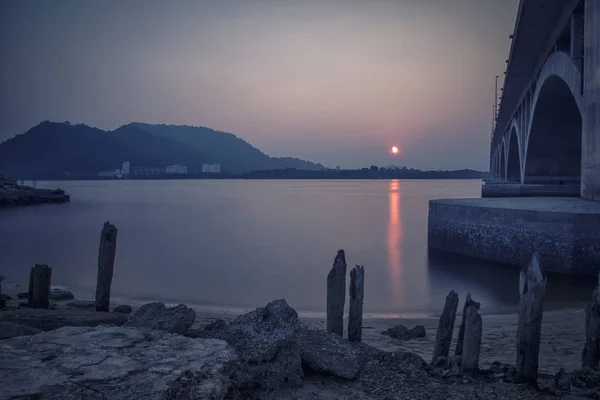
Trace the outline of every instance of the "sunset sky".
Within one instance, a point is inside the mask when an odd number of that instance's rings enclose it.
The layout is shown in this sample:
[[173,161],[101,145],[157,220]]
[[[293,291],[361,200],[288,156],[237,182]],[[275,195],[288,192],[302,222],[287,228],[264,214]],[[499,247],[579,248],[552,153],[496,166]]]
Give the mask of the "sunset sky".
[[[234,133],[270,155],[299,157],[331,166],[354,167],[395,164],[424,169],[488,168],[495,75],[503,75],[519,0],[264,0],[164,1],[152,0],[62,1],[3,0],[0,9],[0,141],[23,131],[43,120],[68,121],[109,129],[134,121],[154,123],[200,125]],[[400,147],[399,155],[391,155],[392,144]]]

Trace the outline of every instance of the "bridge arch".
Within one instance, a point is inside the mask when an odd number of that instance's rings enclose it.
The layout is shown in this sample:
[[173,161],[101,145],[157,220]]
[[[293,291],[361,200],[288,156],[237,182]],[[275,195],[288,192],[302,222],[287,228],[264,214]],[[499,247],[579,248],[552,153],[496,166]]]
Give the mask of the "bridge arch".
[[520,150],[521,146],[520,143],[518,127],[515,121],[513,121],[508,138],[507,155],[506,176],[506,180],[512,182],[521,183],[521,169]]
[[550,184],[579,183],[581,178],[582,128],[583,101],[581,93],[581,75],[568,54],[561,52],[555,52],[547,60],[540,73],[532,103],[532,109],[526,143],[523,173],[523,183],[545,183]]

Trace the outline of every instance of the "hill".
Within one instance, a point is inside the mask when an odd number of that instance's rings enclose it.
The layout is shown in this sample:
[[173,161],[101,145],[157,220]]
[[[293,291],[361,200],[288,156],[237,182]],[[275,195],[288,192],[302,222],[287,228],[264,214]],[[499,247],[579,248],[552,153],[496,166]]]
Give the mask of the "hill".
[[58,123],[45,121],[27,131],[0,144],[0,170],[7,175],[20,179],[57,179],[66,175],[85,177],[96,176],[100,171],[117,169],[127,159],[133,165],[151,166],[164,168],[168,165],[177,164],[187,165],[189,173],[200,173],[202,164],[211,163],[220,163],[222,171],[228,173],[246,173],[257,169],[299,168],[317,171],[324,166],[297,159],[269,157],[243,140],[232,134],[199,127],[164,125],[153,125],[134,123],[123,126],[113,131],[105,131],[82,124]]
[[265,154],[247,142],[230,133],[223,132],[204,127],[165,125],[153,125],[141,123],[132,123],[125,127],[136,127],[158,136],[171,139],[209,154],[224,166],[231,165],[226,172],[237,173],[258,170],[286,168],[293,168],[307,170],[319,170],[324,168],[323,166],[295,158],[286,157],[282,158],[270,157]]

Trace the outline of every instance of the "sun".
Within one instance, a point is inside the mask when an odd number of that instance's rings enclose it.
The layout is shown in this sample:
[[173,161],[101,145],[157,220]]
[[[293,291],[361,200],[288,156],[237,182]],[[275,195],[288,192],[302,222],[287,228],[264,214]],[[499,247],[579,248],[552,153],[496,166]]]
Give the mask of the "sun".
[[394,154],[398,154],[399,152],[399,148],[397,146],[393,146],[391,149],[391,152]]

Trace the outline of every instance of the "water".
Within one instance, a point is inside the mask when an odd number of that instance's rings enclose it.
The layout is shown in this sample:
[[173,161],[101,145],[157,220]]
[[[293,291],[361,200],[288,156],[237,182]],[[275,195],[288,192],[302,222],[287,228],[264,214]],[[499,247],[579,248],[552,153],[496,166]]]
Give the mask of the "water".
[[[428,200],[435,198],[479,197],[481,184],[479,180],[443,181],[428,180],[324,181],[266,181],[148,180],[144,181],[97,181],[37,182],[37,187],[65,188],[72,198],[72,203],[0,210],[0,275],[27,283],[29,268],[36,263],[46,263],[53,267],[53,284],[68,286],[78,298],[91,298],[94,294],[99,236],[104,221],[109,220],[119,228],[113,296],[131,301],[183,302],[198,306],[246,309],[261,306],[276,298],[284,298],[300,312],[321,314],[325,307],[325,279],[338,248],[346,249],[348,265],[365,264],[365,312],[370,315],[407,316],[439,313],[449,289],[454,289],[463,298],[469,290],[485,312],[512,312],[518,303],[518,268],[440,254],[427,254],[427,222]],[[550,275],[546,309],[579,306],[590,297],[595,281]]]

